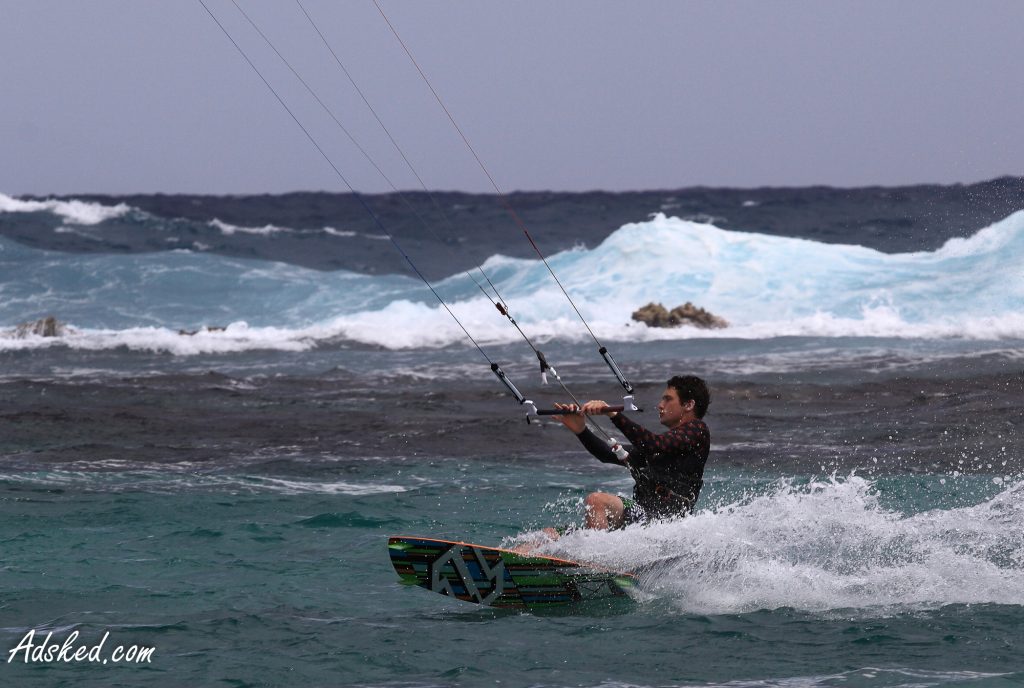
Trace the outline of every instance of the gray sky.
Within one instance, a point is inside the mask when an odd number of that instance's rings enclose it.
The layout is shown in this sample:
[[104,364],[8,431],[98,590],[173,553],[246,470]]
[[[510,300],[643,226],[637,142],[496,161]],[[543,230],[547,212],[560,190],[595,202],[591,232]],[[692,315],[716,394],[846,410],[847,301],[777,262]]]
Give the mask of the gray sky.
[[[383,7],[503,190],[632,190],[689,186],[838,185],[972,182],[1005,174],[1024,175],[1024,39],[1024,1],[715,2],[507,1],[452,2],[380,0]],[[197,0],[0,0],[0,193],[171,192],[236,193],[345,188]],[[370,0],[302,0],[334,48],[431,189],[490,191],[490,186]],[[419,188],[293,0],[239,0],[244,8],[400,189]],[[227,0],[205,0],[357,189],[374,192],[391,190]]]

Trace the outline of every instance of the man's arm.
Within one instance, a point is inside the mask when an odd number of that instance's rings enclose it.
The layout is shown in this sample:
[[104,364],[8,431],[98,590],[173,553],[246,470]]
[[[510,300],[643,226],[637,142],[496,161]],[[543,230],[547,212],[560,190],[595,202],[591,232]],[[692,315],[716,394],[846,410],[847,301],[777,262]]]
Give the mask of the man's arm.
[[586,425],[586,420],[579,407],[574,404],[565,404],[555,403],[554,406],[558,409],[566,411],[566,415],[554,416],[568,428],[575,433],[589,453],[602,462],[620,465],[627,465],[617,457],[609,445],[596,436]]
[[589,453],[602,462],[620,465],[627,465],[616,456],[609,445],[588,428],[584,428],[582,432],[576,435]]
[[627,417],[621,412],[611,417],[612,422],[625,436],[633,445],[646,452],[670,452],[675,453],[693,449],[699,446],[701,433],[686,425],[669,431],[661,435],[653,433]]

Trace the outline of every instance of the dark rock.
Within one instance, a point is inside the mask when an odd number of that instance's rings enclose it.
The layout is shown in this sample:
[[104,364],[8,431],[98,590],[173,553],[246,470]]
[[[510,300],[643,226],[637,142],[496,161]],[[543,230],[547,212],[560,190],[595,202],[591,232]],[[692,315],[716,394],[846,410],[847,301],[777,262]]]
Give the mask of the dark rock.
[[670,313],[670,319],[678,320],[679,324],[688,324],[705,329],[720,329],[728,327],[729,323],[725,319],[715,315],[704,309],[696,307],[690,301],[673,309]]
[[661,304],[656,304],[652,302],[632,313],[632,320],[641,322],[651,327],[670,327],[669,320],[669,311]]
[[60,337],[74,332],[74,330],[51,315],[36,321],[28,322],[17,325],[11,334],[18,339],[23,339],[31,336],[54,337]]
[[194,336],[200,332],[222,332],[226,330],[226,327],[222,326],[204,326],[198,330],[191,330],[179,329],[178,334],[184,336]]
[[685,325],[691,325],[703,329],[719,329],[728,327],[728,321],[688,302],[675,308],[670,311],[661,304],[652,302],[632,313],[632,319],[643,323],[650,327],[670,328]]

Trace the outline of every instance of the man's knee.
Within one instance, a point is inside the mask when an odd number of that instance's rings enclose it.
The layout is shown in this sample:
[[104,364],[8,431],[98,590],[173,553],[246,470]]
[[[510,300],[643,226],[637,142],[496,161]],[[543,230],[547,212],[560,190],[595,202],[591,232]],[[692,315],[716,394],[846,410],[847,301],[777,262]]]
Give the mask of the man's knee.
[[617,498],[610,494],[599,492],[592,492],[584,500],[585,507],[588,509],[606,509],[613,505]]
[[624,513],[622,501],[619,497],[606,493],[596,492],[588,495],[584,501],[587,518],[587,526],[591,528],[600,528],[617,527],[621,525]]

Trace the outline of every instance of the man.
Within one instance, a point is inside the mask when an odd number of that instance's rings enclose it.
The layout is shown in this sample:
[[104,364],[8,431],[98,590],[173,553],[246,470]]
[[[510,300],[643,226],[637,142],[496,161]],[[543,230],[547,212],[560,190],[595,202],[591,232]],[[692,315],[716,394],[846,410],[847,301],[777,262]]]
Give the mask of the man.
[[[557,408],[568,412],[557,418],[577,435],[587,450],[602,462],[623,465],[629,469],[635,481],[633,497],[629,498],[596,491],[586,498],[586,527],[596,529],[615,529],[652,520],[686,515],[693,509],[703,483],[702,477],[710,446],[710,432],[702,419],[710,402],[710,395],[705,382],[696,376],[675,376],[668,381],[666,389],[657,408],[660,423],[669,430],[658,436],[621,414],[611,410],[603,400],[588,401],[581,407],[571,404],[556,404]],[[623,459],[618,457],[611,447],[586,427],[585,415],[607,415],[633,446]]]

